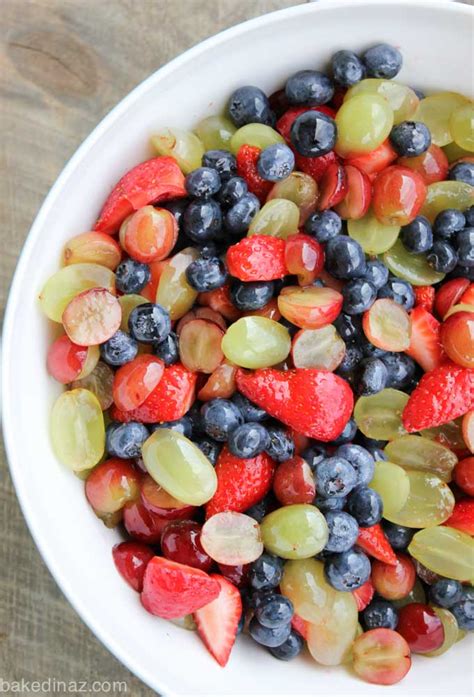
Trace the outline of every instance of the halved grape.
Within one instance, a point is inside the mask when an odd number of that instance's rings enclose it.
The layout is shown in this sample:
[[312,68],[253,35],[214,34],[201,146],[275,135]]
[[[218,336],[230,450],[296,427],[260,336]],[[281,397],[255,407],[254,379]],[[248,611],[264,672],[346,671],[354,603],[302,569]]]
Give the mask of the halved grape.
[[338,133],[336,149],[339,154],[343,156],[373,151],[388,137],[394,122],[393,110],[384,98],[375,94],[361,94],[353,97],[343,103],[336,115],[336,122]]
[[106,411],[113,403],[113,390],[114,372],[106,363],[99,361],[92,372],[86,376],[77,379],[71,385],[72,389],[83,388],[88,390],[94,394],[98,400],[101,407],[102,411]]
[[400,230],[400,226],[385,225],[379,222],[371,210],[364,217],[356,220],[349,220],[347,225],[349,236],[357,241],[362,247],[365,253],[372,255],[380,254],[390,249],[395,243],[398,237]]
[[[413,254],[407,250],[399,238],[392,247],[383,254],[383,261],[392,273],[396,276],[403,279],[416,286],[421,285],[430,285],[435,284],[444,279],[445,273],[436,272],[428,263],[424,254]],[[427,188],[429,189],[433,186],[438,186],[438,184],[434,184]],[[442,182],[445,183],[460,183],[458,182]]]
[[156,302],[164,307],[170,314],[171,321],[181,318],[192,308],[198,294],[189,284],[186,277],[186,270],[189,265],[198,258],[199,254],[198,250],[192,247],[188,247],[179,252],[167,261],[164,267],[159,280],[156,297]]
[[87,470],[97,464],[101,459],[104,453],[105,443],[105,433],[104,420],[101,407],[98,400],[92,392],[86,389],[75,389],[62,393],[55,402],[51,414],[51,435],[53,450],[60,461],[75,471]]
[[319,509],[312,505],[306,504],[295,504],[282,507],[265,516],[261,523],[261,532],[264,545],[268,551],[285,559],[303,559],[314,556],[324,548],[328,539],[328,529],[326,521]]
[[129,317],[133,309],[140,305],[145,304],[150,301],[141,295],[133,294],[127,294],[119,297],[118,299],[122,309],[122,318],[120,328],[122,331],[129,332],[128,321]]
[[[428,186],[425,202],[421,210],[421,215],[427,217],[431,223],[441,211],[450,208],[458,209],[463,211],[474,204],[474,189],[471,185],[461,181],[444,181],[437,182]],[[421,255],[413,255],[417,258]],[[434,284],[439,281],[433,281]],[[432,282],[430,280],[427,284]]]
[[298,331],[293,340],[292,347],[292,356],[295,368],[315,368],[333,371],[339,366],[343,359],[346,351],[346,345],[334,326],[329,324],[318,329],[305,329]]
[[404,638],[396,631],[386,628],[379,627],[365,632],[355,641],[353,649],[353,667],[358,676],[367,682],[379,685],[392,685],[403,679],[411,667],[410,649]]
[[200,449],[191,441],[181,434],[170,429],[161,428],[155,431],[145,442],[142,447],[142,455],[147,471],[159,485],[179,501],[194,505],[201,505],[207,502],[214,494],[217,487],[217,479],[213,466]]
[[421,430],[420,435],[431,440],[435,440],[450,449],[461,450],[467,449],[462,432],[462,419],[457,419],[430,429]]
[[241,146],[245,144],[257,147],[262,150],[271,145],[278,143],[285,143],[284,138],[274,129],[264,124],[256,123],[252,123],[244,125],[236,131],[232,137],[230,143],[230,149],[236,155]]
[[378,493],[382,499],[383,504],[384,518],[389,514],[396,513],[401,510],[406,503],[410,490],[410,481],[404,469],[398,465],[388,461],[379,461],[375,463],[375,469],[373,478],[370,483],[370,487]]
[[406,469],[410,484],[410,492],[404,507],[397,512],[384,512],[384,517],[391,522],[408,527],[419,528],[427,528],[439,525],[448,519],[453,511],[455,500],[452,492],[448,485],[435,475],[430,473]]
[[64,249],[63,257],[65,266],[80,263],[95,263],[114,271],[119,264],[121,260],[122,255],[120,247],[116,241],[108,234],[100,232],[86,232],[76,236],[69,240]]
[[99,287],[107,289],[110,293],[115,294],[115,274],[109,269],[98,264],[78,263],[62,268],[48,279],[41,292],[39,298],[41,308],[48,318],[56,322],[61,322],[63,313],[67,306],[74,297],[85,290]]
[[433,606],[432,608],[441,621],[443,626],[444,634],[444,640],[442,645],[436,650],[422,654],[422,655],[430,657],[435,657],[444,653],[447,651],[457,642],[459,634],[459,629],[457,621],[452,612],[445,608]]
[[230,150],[230,141],[233,135],[237,130],[234,124],[227,118],[221,115],[212,115],[201,120],[194,129],[196,134],[204,146],[205,150],[222,149]]
[[227,359],[235,364],[249,369],[266,368],[277,364],[283,361],[288,357],[291,346],[291,341],[288,330],[284,326],[273,320],[258,316],[247,316],[238,320],[229,327],[222,341],[222,349]]
[[300,213],[299,226],[303,225],[310,213],[315,210],[318,197],[318,186],[315,180],[308,174],[301,172],[292,172],[287,178],[274,184],[267,198],[267,201],[274,199],[285,199],[293,202],[298,206]]
[[390,442],[384,449],[388,459],[404,468],[419,470],[435,474],[443,481],[447,482],[451,481],[451,473],[458,461],[457,456],[448,448],[433,440],[417,435],[405,435]]
[[349,657],[356,634],[358,622],[358,615],[357,604],[351,592],[339,592],[329,607],[325,608],[320,615],[319,621],[309,623],[307,636],[308,648],[313,658],[320,664],[330,666],[338,665],[346,661]]
[[388,103],[393,111],[394,119],[394,124],[398,124],[403,121],[412,119],[419,105],[419,100],[416,94],[410,87],[391,80],[370,78],[362,80],[350,88],[346,93],[344,98],[344,102],[360,94],[375,94],[385,99]]
[[388,387],[375,395],[359,397],[356,403],[354,411],[354,418],[360,431],[367,437],[378,440],[391,440],[406,433],[401,420],[402,413],[410,397],[403,392]]
[[201,166],[202,157],[204,153],[204,146],[198,137],[190,131],[174,128],[162,128],[151,137],[151,143],[153,147],[158,155],[170,156],[174,157],[184,174],[187,174],[193,170]]
[[215,514],[210,517],[202,527],[200,539],[202,546],[208,555],[218,563],[233,566],[250,563],[256,560],[263,553],[263,545],[259,525],[254,519],[247,515],[232,511],[228,511]]
[[409,348],[411,339],[411,321],[410,317],[404,308],[393,300],[386,298],[382,298],[375,301],[369,310],[364,313],[363,320],[363,330],[368,340],[375,346],[381,349],[396,352],[406,351]]
[[430,130],[433,143],[439,146],[444,146],[453,141],[453,136],[450,129],[450,119],[453,112],[459,107],[468,103],[468,99],[462,95],[454,92],[441,92],[436,94],[431,95],[420,101],[419,105],[414,117],[414,120],[423,122]]
[[223,330],[219,326],[213,322],[202,319],[193,319],[187,322],[180,332],[179,341],[179,350],[181,361],[186,368],[191,371],[209,374],[216,370],[224,357],[221,345],[224,334]]
[[81,293],[73,298],[64,311],[62,317],[64,328],[70,339],[75,343],[84,346],[99,345],[111,338],[119,328],[121,323],[121,307],[116,297],[104,288],[92,288]]
[[440,525],[421,530],[415,534],[408,548],[409,553],[417,560],[436,574],[461,581],[468,581],[473,582],[474,576],[472,561],[474,557],[474,538],[468,534],[447,526]]
[[278,308],[284,318],[303,329],[315,329],[329,324],[335,320],[340,312],[343,300],[341,293],[328,287],[308,286],[304,287],[294,286],[285,286],[278,297]]
[[298,206],[292,201],[282,198],[275,198],[270,200],[257,212],[250,225],[248,232],[248,236],[257,235],[267,235],[286,239],[288,236],[296,233],[299,225],[300,212]]

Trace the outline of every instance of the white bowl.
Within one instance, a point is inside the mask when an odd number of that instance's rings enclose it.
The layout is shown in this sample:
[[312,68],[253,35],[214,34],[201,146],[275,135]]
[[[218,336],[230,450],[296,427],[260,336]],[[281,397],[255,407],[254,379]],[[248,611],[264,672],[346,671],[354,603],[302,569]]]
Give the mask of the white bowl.
[[[8,456],[19,500],[32,534],[48,566],[64,593],[90,628],[120,661],[158,692],[165,695],[292,694],[375,695],[382,690],[357,679],[344,668],[326,669],[303,657],[289,664],[276,660],[245,638],[239,639],[226,670],[217,666],[196,635],[152,616],[142,609],[137,595],[121,580],[112,563],[111,549],[119,534],[104,527],[91,511],[83,494],[83,483],[58,463],[51,449],[48,424],[50,408],[60,389],[45,371],[45,357],[52,330],[38,309],[37,294],[48,276],[57,270],[61,245],[73,235],[90,228],[110,188],[128,168],[149,156],[148,137],[159,126],[191,127],[201,117],[221,111],[231,90],[243,84],[257,84],[269,93],[280,87],[288,75],[301,68],[324,66],[335,49],[347,48],[359,51],[381,40],[400,46],[405,60],[400,80],[425,90],[444,89],[467,92],[471,89],[469,68],[472,47],[470,29],[471,10],[466,6],[416,0],[407,5],[395,0],[373,4],[362,0],[334,0],[329,3],[303,5],[267,15],[224,32],[196,46],[152,75],[129,95],[93,131],[62,172],[37,217],[21,255],[10,294],[4,328],[3,379],[4,430]],[[468,640],[436,660],[415,657],[412,670],[402,684],[391,688],[390,694],[469,695],[471,679],[472,656]]]

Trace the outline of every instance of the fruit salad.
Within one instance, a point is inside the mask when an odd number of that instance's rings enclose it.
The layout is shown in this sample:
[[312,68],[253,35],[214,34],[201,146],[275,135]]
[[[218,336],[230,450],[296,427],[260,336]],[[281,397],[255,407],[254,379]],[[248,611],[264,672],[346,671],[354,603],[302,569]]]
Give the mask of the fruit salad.
[[166,126],[150,136],[155,155],[123,175],[107,198],[92,230],[72,237],[64,248],[62,268],[46,281],[39,298],[43,313],[64,332],[48,347],[47,370],[65,388],[51,410],[51,438],[56,458],[83,480],[90,511],[124,538],[111,549],[117,571],[141,599],[136,608],[195,631],[215,660],[224,667],[240,632],[281,661],[291,660],[307,648],[315,662],[327,666],[350,664],[361,679],[384,686],[401,680],[410,669],[412,653],[434,658],[452,648],[474,625],[474,106],[466,96],[448,90],[428,95],[397,80],[403,57],[395,47],[380,43],[360,55],[342,49],[332,56],[329,74],[310,68],[291,75],[281,89],[268,97],[258,86],[244,85],[230,94],[225,113],[205,117],[191,132]]

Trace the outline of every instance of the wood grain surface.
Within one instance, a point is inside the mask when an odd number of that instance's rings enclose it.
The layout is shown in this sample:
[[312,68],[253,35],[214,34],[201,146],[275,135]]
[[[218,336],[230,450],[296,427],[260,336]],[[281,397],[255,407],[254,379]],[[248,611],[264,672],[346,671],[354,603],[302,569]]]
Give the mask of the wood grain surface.
[[[204,38],[246,19],[274,10],[300,3],[292,0],[0,0],[0,172],[0,311],[3,316],[9,285],[24,239],[42,201],[66,162],[81,142],[107,112],[139,82],[167,61]],[[2,450],[0,456],[0,681],[53,679],[69,681],[126,681],[128,694],[139,697],[155,694],[126,670],[95,638],[67,602],[43,563],[28,532],[13,490]],[[66,694],[80,694],[79,689]]]

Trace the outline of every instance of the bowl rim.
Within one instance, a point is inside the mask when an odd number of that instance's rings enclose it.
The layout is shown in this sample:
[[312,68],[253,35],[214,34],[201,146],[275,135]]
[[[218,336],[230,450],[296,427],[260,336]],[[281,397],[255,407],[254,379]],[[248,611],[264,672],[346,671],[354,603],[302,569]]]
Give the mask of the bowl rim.
[[34,522],[35,515],[27,500],[28,482],[21,477],[20,455],[17,451],[14,435],[14,416],[8,386],[7,376],[14,357],[13,335],[15,309],[19,301],[23,280],[30,263],[34,246],[39,235],[45,218],[49,215],[70,175],[102,136],[145,93],[155,84],[181,66],[192,61],[210,48],[218,46],[251,30],[285,21],[289,17],[296,15],[309,15],[330,10],[358,7],[366,8],[372,5],[399,7],[408,4],[413,7],[430,8],[439,13],[456,13],[471,17],[472,13],[470,6],[456,2],[437,0],[319,0],[270,12],[234,25],[203,40],[167,62],[142,81],[119,101],[99,122],[82,142],[67,162],[50,189],[33,221],[20,253],[8,294],[3,325],[1,368],[1,411],[3,436],[7,461],[19,505],[37,549],[59,588],[82,620],[102,644],[134,675],[153,690],[159,689],[162,697],[171,697],[178,694],[175,690],[158,676],[151,676],[141,669],[120,646],[106,628],[96,621],[89,607],[82,602],[74,590],[75,584],[64,575],[54,549],[49,543],[47,535],[40,533]]

